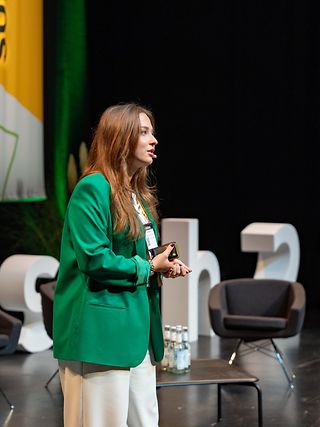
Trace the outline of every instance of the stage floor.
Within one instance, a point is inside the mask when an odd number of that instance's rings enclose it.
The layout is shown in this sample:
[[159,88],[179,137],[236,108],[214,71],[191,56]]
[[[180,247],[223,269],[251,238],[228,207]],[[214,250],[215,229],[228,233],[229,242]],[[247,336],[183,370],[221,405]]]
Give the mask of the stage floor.
[[[277,360],[258,351],[252,352],[235,360],[235,364],[260,379],[263,403],[263,417],[264,427],[320,427],[320,324],[318,328],[304,328],[300,335],[292,338],[276,340],[276,344],[284,354],[287,363],[296,374],[295,387],[291,391],[283,371]],[[55,376],[47,390],[44,385],[57,368],[57,362],[53,359],[51,350],[30,354],[20,352],[7,356],[0,356],[0,386],[15,406],[12,412],[0,393],[0,426],[11,427],[62,427],[62,395],[58,376]],[[252,388],[230,385],[222,391],[222,420],[217,424],[217,386],[213,384],[162,388],[158,389],[160,417],[160,427],[205,427],[209,426],[232,427],[258,427],[256,391]],[[234,345],[235,340],[223,340],[215,336],[210,337],[200,336],[198,341],[192,344],[192,358],[218,358],[228,359]]]

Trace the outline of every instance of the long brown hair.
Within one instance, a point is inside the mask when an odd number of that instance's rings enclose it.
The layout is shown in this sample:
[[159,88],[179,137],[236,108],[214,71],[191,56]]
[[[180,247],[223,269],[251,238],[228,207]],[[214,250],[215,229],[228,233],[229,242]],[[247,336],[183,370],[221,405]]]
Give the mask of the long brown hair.
[[138,199],[141,203],[145,203],[148,207],[155,221],[159,221],[157,210],[158,202],[155,185],[151,185],[147,167],[138,169],[129,182],[128,177],[128,159],[133,156],[137,146],[140,133],[140,123],[139,114],[144,113],[148,116],[154,129],[155,123],[153,113],[149,110],[135,103],[126,103],[112,106],[106,109],[102,115],[96,128],[94,136],[89,152],[87,166],[84,171],[83,176],[99,172],[105,176],[111,186],[112,200],[112,213],[114,230],[118,232],[123,231],[129,226],[128,231],[128,237],[134,239],[141,236],[141,225],[137,217],[136,212],[133,206],[131,191],[135,192]]

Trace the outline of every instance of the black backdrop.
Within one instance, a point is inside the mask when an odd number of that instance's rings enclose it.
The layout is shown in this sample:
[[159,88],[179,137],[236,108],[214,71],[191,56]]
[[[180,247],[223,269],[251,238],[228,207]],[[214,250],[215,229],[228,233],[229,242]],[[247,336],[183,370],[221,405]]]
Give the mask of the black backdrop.
[[91,128],[95,125],[102,111],[110,104],[127,101],[140,102],[153,110],[157,120],[158,156],[153,167],[158,183],[162,217],[199,218],[199,249],[214,251],[220,265],[222,278],[253,276],[257,254],[242,253],[240,247],[240,231],[251,222],[287,222],[295,226],[300,237],[301,255],[299,278],[307,290],[308,309],[320,310],[319,235],[318,219],[320,211],[318,157],[315,153],[319,137],[319,86],[320,80],[319,47],[319,22],[316,2],[294,1],[263,2],[199,0],[195,2],[182,2],[110,0],[106,2],[88,1],[89,108]]
[[197,1],[188,5],[183,2],[151,2],[109,1],[108,5],[88,3],[88,29],[91,120],[93,127],[99,115],[109,104],[120,101],[139,101],[152,108],[157,118],[158,156],[154,168],[158,183],[162,217],[180,217],[199,218],[200,249],[213,251],[219,260],[222,277],[227,278],[253,275],[257,255],[240,252],[240,232],[248,224],[255,221],[288,222],[295,226],[300,237],[301,255],[299,278],[307,289],[309,307],[319,308],[319,233],[318,220],[320,204],[318,192],[319,178],[318,157],[315,152],[319,136],[319,24],[315,3],[302,1],[254,2]]

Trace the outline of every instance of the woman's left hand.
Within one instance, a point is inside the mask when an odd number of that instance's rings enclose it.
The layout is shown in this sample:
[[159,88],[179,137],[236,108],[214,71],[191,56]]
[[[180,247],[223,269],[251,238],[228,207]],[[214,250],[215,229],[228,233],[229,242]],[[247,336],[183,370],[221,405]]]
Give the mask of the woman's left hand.
[[165,278],[175,278],[181,276],[185,276],[193,270],[185,264],[179,259],[174,259],[173,264],[173,265],[167,272],[163,274]]

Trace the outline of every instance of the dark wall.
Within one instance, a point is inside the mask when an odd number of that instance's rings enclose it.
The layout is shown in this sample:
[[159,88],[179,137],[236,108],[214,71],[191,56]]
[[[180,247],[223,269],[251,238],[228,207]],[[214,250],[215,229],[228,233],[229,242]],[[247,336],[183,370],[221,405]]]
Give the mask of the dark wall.
[[89,72],[91,89],[91,121],[93,127],[101,112],[110,104],[121,101],[138,101],[152,108],[157,118],[158,156],[154,168],[158,182],[162,217],[180,217],[199,218],[200,249],[214,251],[219,261],[223,278],[254,275],[256,254],[240,253],[240,232],[249,223],[257,221],[292,223],[298,231],[301,245],[301,259],[299,279],[307,289],[309,307],[319,308],[320,291],[319,280],[319,234],[318,219],[320,211],[318,157],[315,153],[319,138],[319,26],[316,3],[299,1],[257,2],[237,2],[199,1],[188,4],[184,2],[152,2],[108,1],[107,5],[101,2],[88,3]]

